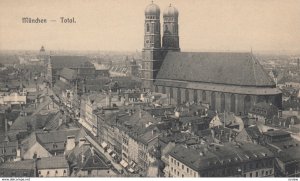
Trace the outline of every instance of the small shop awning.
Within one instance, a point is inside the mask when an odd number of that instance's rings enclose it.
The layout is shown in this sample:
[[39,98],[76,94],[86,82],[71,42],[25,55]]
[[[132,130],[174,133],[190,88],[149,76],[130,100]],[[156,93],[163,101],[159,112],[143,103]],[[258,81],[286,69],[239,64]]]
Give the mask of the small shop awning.
[[124,160],[123,159],[120,163],[125,169],[128,165],[128,163]]
[[131,173],[133,173],[135,171],[131,168],[130,168],[127,170]]
[[109,148],[107,151],[109,154],[113,152],[113,150]]
[[105,148],[108,146],[106,142],[102,142],[101,145],[104,149]]

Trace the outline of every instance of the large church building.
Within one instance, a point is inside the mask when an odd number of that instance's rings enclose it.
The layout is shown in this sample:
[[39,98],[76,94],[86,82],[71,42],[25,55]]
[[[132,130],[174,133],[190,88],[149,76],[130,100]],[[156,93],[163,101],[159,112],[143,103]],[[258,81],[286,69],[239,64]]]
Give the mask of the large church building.
[[273,81],[265,71],[259,62],[253,54],[249,52],[244,53],[238,52],[181,52],[179,41],[179,28],[178,21],[179,13],[177,9],[171,5],[164,10],[163,14],[162,37],[161,36],[160,9],[156,4],[152,3],[145,8],[143,61],[141,70],[142,74],[143,89],[168,94],[171,99],[176,100],[176,104],[181,104],[189,102],[200,102],[209,104],[211,109],[220,112],[228,111],[238,114],[247,114],[251,107],[260,102],[266,102],[274,105],[281,109],[282,107],[282,94]]

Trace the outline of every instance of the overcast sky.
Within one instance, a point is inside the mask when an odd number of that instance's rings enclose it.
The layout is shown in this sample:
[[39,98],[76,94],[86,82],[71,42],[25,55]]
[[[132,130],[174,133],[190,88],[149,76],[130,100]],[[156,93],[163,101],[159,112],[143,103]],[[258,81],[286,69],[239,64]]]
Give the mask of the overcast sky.
[[[144,17],[144,11],[146,6],[152,2],[148,0],[50,0],[0,0],[0,49],[39,49],[42,44],[48,50],[111,50],[122,51],[126,50],[133,51],[143,49]],[[155,0],[154,3],[160,6],[162,12],[171,2],[179,11],[179,24],[180,46],[183,51],[250,51],[251,47],[255,51],[287,51],[300,52],[300,0]],[[22,24],[22,17],[57,19],[57,23],[49,22],[45,24]],[[62,24],[58,21],[61,16],[68,17],[73,17],[77,20],[77,24]]]

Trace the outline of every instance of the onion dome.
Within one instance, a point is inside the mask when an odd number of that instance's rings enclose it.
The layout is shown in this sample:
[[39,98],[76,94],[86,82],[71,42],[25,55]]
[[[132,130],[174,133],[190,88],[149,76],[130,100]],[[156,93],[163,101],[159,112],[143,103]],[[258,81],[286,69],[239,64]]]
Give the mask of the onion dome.
[[45,49],[43,45],[40,50],[40,52],[45,52]]
[[164,10],[163,15],[165,17],[178,17],[179,13],[177,9],[170,4],[169,7],[168,7]]
[[153,2],[147,6],[145,10],[145,15],[155,15],[159,16],[160,14],[160,10],[159,6],[155,4]]

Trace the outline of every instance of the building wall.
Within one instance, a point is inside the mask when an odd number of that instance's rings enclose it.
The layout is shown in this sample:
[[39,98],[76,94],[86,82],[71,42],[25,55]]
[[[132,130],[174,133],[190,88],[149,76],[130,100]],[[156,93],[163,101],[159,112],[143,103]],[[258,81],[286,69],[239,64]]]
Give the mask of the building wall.
[[169,171],[170,177],[199,177],[199,175],[197,171],[187,166],[176,159],[174,157],[170,156],[169,156]]
[[69,176],[69,169],[67,168],[59,168],[55,169],[40,169],[36,170],[38,171],[38,176],[41,177],[65,177]]
[[175,158],[171,156],[169,156],[169,168],[168,172],[170,177],[226,177],[230,176],[233,177],[273,177],[274,175],[274,158],[261,159],[257,160],[253,160],[246,162],[242,162],[234,164],[221,166],[218,163],[215,167],[208,169],[210,170],[195,170],[188,166],[184,164]]
[[52,156],[45,148],[38,143],[36,142],[35,144],[24,153],[20,156],[24,159],[32,159],[35,153],[36,155],[37,153],[37,158],[50,157]]
[[[163,93],[164,88],[167,94],[169,94],[171,98],[175,99],[178,104],[189,102],[194,102],[194,98],[196,97],[198,102],[202,102],[210,104],[210,107],[219,112],[224,112],[224,110],[236,113],[237,114],[247,114],[251,107],[260,101],[259,95],[251,95],[235,94],[231,93],[202,90],[198,90],[194,91],[193,89],[189,89],[174,87],[167,87],[163,88],[163,86],[156,86],[155,90],[159,92],[159,93]],[[276,106],[280,109],[282,108],[282,103],[281,94],[276,95],[266,95],[264,101],[271,103]]]

